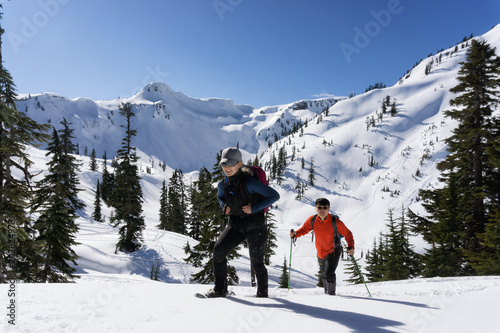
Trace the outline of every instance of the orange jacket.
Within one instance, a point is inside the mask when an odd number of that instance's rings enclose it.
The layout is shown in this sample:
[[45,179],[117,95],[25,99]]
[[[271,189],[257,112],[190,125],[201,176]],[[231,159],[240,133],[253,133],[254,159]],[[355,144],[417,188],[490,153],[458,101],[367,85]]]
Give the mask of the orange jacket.
[[[316,241],[317,256],[321,259],[325,259],[327,255],[335,252],[334,243],[334,231],[332,221],[332,215],[329,213],[324,222],[319,216],[317,216],[312,229],[311,226],[311,221],[314,216],[309,217],[303,225],[303,226],[296,231],[296,237],[300,237],[307,234],[312,230],[314,230]],[[354,240],[351,232],[340,219],[336,219],[338,233],[346,239],[348,246],[354,249]]]

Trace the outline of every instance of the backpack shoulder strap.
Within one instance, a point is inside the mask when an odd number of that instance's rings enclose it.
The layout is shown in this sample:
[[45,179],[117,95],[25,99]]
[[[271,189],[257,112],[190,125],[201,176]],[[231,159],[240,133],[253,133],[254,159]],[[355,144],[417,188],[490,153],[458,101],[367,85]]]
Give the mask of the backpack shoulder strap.
[[334,247],[341,246],[341,242],[340,241],[343,236],[338,232],[337,221],[338,217],[335,215],[331,214],[333,227],[334,231]]
[[[338,234],[338,230],[336,222],[337,218],[337,216],[330,214],[332,218],[332,223],[335,234]],[[310,222],[311,224],[311,228],[313,228],[315,221],[317,217],[317,213],[316,215],[314,215]]]
[[336,235],[338,235],[337,220],[337,216],[332,214],[330,214],[332,219],[332,223],[335,234]]
[[314,224],[317,217],[317,214],[313,216],[313,219],[312,217],[310,224],[311,222],[311,229],[313,229]]
[[[340,244],[340,237],[338,232],[337,223],[336,224],[338,216],[331,214],[330,213],[332,220],[332,224],[334,231],[334,244],[335,246]],[[313,229],[314,224],[317,217],[317,214],[313,216],[313,217],[311,220],[311,229]]]
[[240,192],[244,199],[245,198],[250,198],[250,194],[248,190],[247,183],[249,179],[249,178],[253,177],[252,175],[248,174],[246,176],[242,176],[239,186],[240,186]]

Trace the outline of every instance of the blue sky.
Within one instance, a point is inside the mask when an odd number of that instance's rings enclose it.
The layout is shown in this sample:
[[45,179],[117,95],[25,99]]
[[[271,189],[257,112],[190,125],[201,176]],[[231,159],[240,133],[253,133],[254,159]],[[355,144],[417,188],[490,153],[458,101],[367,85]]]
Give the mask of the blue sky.
[[500,0],[456,0],[452,1],[408,0],[152,0],[9,0],[4,3],[2,26],[6,31],[2,40],[3,64],[12,74],[19,93],[53,92],[70,98],[83,97],[102,100],[131,96],[152,80],[166,82],[172,89],[196,98],[229,98],[240,104],[249,104],[255,107],[283,104],[324,95],[344,96],[363,93],[369,85],[379,82],[391,86],[421,59],[456,44],[465,36],[483,34],[500,22]]

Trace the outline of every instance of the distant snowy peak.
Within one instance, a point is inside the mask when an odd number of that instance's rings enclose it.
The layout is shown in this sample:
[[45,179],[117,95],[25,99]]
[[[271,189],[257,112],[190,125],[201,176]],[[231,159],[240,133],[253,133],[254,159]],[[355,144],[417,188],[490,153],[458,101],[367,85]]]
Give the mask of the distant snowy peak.
[[172,112],[180,111],[185,113],[185,111],[206,116],[224,117],[227,116],[239,118],[252,112],[254,108],[249,105],[237,105],[231,99],[211,98],[195,98],[184,95],[182,92],[172,90],[168,84],[161,82],[152,82],[143,87],[136,95],[126,100],[133,104],[146,104],[151,103],[163,105]]
[[174,92],[168,84],[161,82],[151,82],[144,87],[135,95],[129,99],[133,100],[142,99],[148,100],[153,102],[166,99],[175,98],[179,95],[185,96],[179,92]]
[[292,108],[294,110],[301,110],[317,108],[323,108],[321,109],[327,108],[334,105],[334,104],[340,100],[346,98],[319,98],[321,99],[305,100],[301,100],[293,103]]

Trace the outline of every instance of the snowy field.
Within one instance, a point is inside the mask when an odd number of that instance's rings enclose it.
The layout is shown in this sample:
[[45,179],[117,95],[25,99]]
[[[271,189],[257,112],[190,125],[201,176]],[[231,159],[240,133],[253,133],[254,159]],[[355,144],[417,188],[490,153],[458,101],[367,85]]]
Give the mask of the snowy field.
[[16,297],[15,326],[8,323],[9,315],[7,293],[9,285],[0,285],[1,302],[4,313],[0,332],[183,332],[309,332],[313,329],[322,332],[441,332],[500,332],[500,277],[448,278],[421,279],[367,284],[373,298],[369,297],[363,285],[340,286],[337,296],[325,296],[320,288],[272,289],[268,299],[254,298],[255,289],[250,287],[231,287],[237,295],[226,299],[198,299],[193,296],[195,292],[205,291],[207,286],[187,284],[176,284],[156,282],[140,277],[126,277],[115,275],[85,275],[77,284],[20,284],[15,286]]

